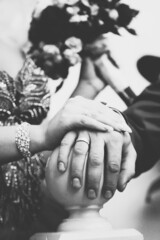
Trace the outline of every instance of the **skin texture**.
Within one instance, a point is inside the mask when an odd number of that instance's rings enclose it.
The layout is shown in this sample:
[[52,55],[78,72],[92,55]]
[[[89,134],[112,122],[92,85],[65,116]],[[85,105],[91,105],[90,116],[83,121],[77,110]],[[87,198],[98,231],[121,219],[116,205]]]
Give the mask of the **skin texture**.
[[[49,121],[46,121],[45,124],[37,125],[30,125],[30,150],[32,154],[42,151],[47,150],[52,150],[56,148],[60,143],[65,134],[70,131],[74,129],[85,129],[85,128],[104,132],[109,131],[113,131],[113,127],[119,129],[119,123],[112,121],[114,126],[110,127],[111,123],[106,117],[111,111],[102,104],[98,102],[91,100],[86,99],[82,97],[76,97],[68,100],[63,108],[58,112],[54,118]],[[0,146],[1,160],[1,164],[8,162],[12,159],[12,161],[20,159],[20,155],[15,144],[16,126],[12,126],[8,127],[0,127]],[[123,124],[121,128],[127,129],[128,127]]]
[[[122,133],[114,131],[107,133],[100,133],[93,131],[81,131],[76,133],[72,132],[68,133],[63,139],[59,150],[59,154],[57,162],[57,167],[61,173],[65,172],[68,166],[68,161],[71,151],[73,151],[72,157],[71,170],[71,179],[73,188],[78,189],[82,187],[82,182],[84,172],[82,172],[87,159],[87,167],[85,187],[87,193],[88,199],[93,199],[97,197],[97,193],[100,185],[101,174],[102,175],[104,170],[104,180],[102,192],[103,196],[108,200],[113,196],[116,190],[123,191],[128,183],[135,173],[135,169],[136,153],[132,144],[130,136],[128,133]],[[86,142],[82,141],[77,141],[77,139],[86,139]],[[88,141],[89,144],[85,143]]]
[[[90,199],[96,199],[100,183],[100,176],[104,174],[104,180],[102,193],[106,200],[111,199],[116,190],[123,191],[130,180],[134,175],[135,169],[136,153],[132,143],[130,135],[124,131],[119,130],[117,131],[113,131],[102,133],[94,131],[79,131],[67,133],[67,134],[63,139],[60,145],[57,163],[58,170],[63,174],[68,168],[69,154],[73,149],[72,159],[72,163],[70,167],[71,181],[73,188],[77,189],[81,189],[82,185],[82,180],[85,174],[86,176],[85,186],[87,197]],[[79,83],[72,96],[79,94],[88,98],[95,98],[98,93],[105,87],[106,83],[100,78],[97,75],[96,69],[97,67],[90,58],[86,58],[82,64],[82,69]],[[119,127],[123,125],[123,120],[126,125],[126,122],[121,114],[116,114],[111,108],[106,117],[109,123],[119,122]],[[110,79],[111,77],[111,73],[106,68],[106,73]],[[85,173],[82,171],[85,164],[87,164],[87,169]],[[109,69],[111,69],[111,63],[109,63]],[[102,166],[105,166],[104,172]],[[80,138],[84,141],[79,141]],[[117,68],[116,71],[118,77],[117,71]],[[112,70],[113,72],[113,65]]]

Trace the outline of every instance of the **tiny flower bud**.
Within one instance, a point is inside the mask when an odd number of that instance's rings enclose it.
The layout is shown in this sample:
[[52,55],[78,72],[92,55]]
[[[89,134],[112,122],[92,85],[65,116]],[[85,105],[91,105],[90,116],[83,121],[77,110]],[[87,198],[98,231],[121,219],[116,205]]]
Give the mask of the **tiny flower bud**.
[[115,9],[114,9],[109,12],[109,16],[112,20],[116,21],[118,19],[119,15],[117,10]]

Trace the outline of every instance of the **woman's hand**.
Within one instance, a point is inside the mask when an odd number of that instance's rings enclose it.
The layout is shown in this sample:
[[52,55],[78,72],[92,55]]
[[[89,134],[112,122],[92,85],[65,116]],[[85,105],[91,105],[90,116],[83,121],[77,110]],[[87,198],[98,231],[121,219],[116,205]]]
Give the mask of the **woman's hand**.
[[44,126],[42,126],[44,130],[44,144],[45,150],[50,150],[55,148],[60,142],[66,133],[72,130],[77,129],[90,129],[100,131],[113,131],[114,128],[118,131],[131,131],[127,125],[122,117],[117,117],[118,114],[111,109],[105,105],[99,102],[91,100],[86,99],[82,97],[76,97],[68,100],[64,107],[63,107],[51,121]]

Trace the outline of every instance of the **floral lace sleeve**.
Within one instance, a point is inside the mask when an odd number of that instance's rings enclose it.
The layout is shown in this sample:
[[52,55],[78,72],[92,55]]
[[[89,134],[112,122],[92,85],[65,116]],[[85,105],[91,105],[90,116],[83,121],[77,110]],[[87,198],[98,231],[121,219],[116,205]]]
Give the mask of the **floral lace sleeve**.
[[49,109],[50,101],[50,92],[48,87],[48,83],[49,79],[40,68],[37,68],[33,61],[29,58],[27,58],[22,68],[18,74],[16,79],[14,80],[5,72],[0,72],[0,117],[1,125],[10,125],[24,121],[34,124],[38,124],[42,122],[42,121],[46,116]]
[[16,80],[16,87],[18,95],[17,97],[18,101],[18,105],[20,116],[21,119],[29,122],[33,124],[39,124],[46,116],[49,109],[50,101],[50,92],[48,87],[48,83],[49,79],[40,68],[38,68],[30,58],[27,58],[23,66],[23,67],[19,73]]

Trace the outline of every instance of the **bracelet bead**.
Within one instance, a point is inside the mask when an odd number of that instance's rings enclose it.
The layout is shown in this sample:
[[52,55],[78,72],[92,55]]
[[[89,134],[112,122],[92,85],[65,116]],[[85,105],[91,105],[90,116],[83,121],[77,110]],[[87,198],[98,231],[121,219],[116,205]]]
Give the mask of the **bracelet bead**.
[[30,158],[31,156],[30,147],[30,143],[29,128],[30,124],[26,122],[22,123],[22,124],[17,126],[15,140],[16,145],[18,150],[23,158]]

